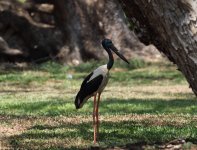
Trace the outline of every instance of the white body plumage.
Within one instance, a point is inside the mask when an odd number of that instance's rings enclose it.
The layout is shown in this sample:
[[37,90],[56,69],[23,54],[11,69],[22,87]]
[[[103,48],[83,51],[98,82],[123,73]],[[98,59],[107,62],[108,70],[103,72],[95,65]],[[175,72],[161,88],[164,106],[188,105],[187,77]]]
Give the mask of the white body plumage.
[[89,82],[96,77],[100,75],[104,76],[103,77],[103,79],[97,91],[93,93],[95,94],[94,95],[97,93],[101,93],[103,91],[107,84],[109,79],[109,70],[107,68],[107,64],[105,65],[103,65],[99,67],[93,71],[93,74],[87,82],[88,83]]

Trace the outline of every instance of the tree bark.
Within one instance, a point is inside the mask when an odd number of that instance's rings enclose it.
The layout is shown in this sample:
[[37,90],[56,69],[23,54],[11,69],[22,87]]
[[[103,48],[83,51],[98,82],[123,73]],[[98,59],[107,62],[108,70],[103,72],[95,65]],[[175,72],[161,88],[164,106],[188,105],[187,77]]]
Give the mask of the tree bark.
[[143,27],[143,31],[145,31],[149,36],[145,38],[142,36],[139,38],[145,43],[152,43],[169,58],[169,60],[178,65],[178,69],[183,73],[190,85],[194,93],[197,95],[197,2],[194,0],[174,0],[170,1],[162,0],[134,0],[130,1],[124,0],[120,0],[122,6],[125,12],[131,23],[133,23],[139,27]]

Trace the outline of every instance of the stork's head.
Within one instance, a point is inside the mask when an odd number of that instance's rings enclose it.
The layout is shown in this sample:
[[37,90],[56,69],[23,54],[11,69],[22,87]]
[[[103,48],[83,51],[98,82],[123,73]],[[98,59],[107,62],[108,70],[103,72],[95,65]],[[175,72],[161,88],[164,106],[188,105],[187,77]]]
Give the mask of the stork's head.
[[112,45],[113,45],[112,41],[109,39],[103,39],[102,41],[102,45],[104,48],[108,48]]
[[129,64],[129,62],[123,55],[119,53],[119,51],[114,45],[110,39],[103,39],[102,41],[102,45],[105,50],[108,51],[110,50],[114,52],[123,60],[127,63]]

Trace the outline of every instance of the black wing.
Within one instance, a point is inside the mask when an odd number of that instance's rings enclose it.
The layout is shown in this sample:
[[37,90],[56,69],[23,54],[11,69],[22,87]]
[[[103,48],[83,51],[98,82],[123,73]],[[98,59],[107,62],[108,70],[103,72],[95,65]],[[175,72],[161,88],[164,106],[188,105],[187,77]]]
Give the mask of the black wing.
[[89,79],[90,79],[93,74],[93,72],[91,72],[88,76],[87,75],[81,85],[81,88],[80,89],[85,86],[85,85]]
[[87,96],[88,96],[92,94],[96,91],[97,91],[102,82],[103,78],[103,77],[104,76],[100,75],[96,77],[95,78],[88,82],[87,81],[82,83],[82,85],[80,91],[84,92],[82,93],[88,93],[84,95]]
[[103,76],[101,75],[99,75],[90,81],[88,83],[88,81],[91,77],[94,74],[92,73],[90,74],[86,77],[82,83],[80,90],[77,95],[75,101],[76,108],[78,108],[81,106],[79,105],[83,103],[85,98],[89,96],[92,96],[93,93],[97,91],[102,82],[103,78]]

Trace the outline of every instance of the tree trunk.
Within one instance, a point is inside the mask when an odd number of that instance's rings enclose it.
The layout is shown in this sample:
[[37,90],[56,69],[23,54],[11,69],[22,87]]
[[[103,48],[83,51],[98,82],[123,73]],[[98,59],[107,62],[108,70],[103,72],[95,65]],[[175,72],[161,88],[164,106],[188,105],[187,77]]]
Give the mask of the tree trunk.
[[132,57],[136,57],[146,58],[147,55],[157,59],[158,54],[153,46],[147,47],[139,41],[132,31],[129,30],[125,17],[118,0],[74,0],[76,1],[68,0],[27,0],[26,3],[19,3],[15,0],[0,0],[0,37],[6,44],[9,49],[9,53],[6,49],[1,50],[1,42],[0,45],[0,61],[3,59],[8,60],[7,57],[9,57],[9,61],[15,61],[19,60],[24,61],[43,62],[44,58],[57,59],[63,63],[70,63],[78,64],[81,62],[91,59],[100,59],[107,58],[105,52],[101,46],[101,40],[105,37],[112,39],[114,43],[128,58]]
[[169,58],[169,60],[176,64],[177,64],[178,68],[185,76],[195,94],[197,95],[197,2],[194,0],[174,0],[170,1],[164,0],[134,0],[130,1],[124,0],[120,0],[122,6],[126,14],[130,21],[130,22],[135,23],[139,27],[143,27],[143,31],[145,31],[149,36],[145,38],[142,36],[139,38],[145,43],[152,43]]
[[[101,47],[101,40],[106,37],[110,38],[115,44],[119,49],[121,47],[122,52],[127,54],[129,58],[131,55],[131,50],[134,46],[133,45],[143,48],[143,45],[139,43],[133,32],[131,32],[127,26],[124,14],[118,1],[116,0],[93,0],[95,1],[87,0],[78,0],[74,1],[64,0],[60,0],[56,1],[52,1],[55,7],[55,13],[54,11],[56,22],[61,29],[64,33],[64,37],[65,45],[58,56],[63,57],[63,59],[70,60],[70,59],[75,62],[83,60],[87,60],[90,58],[97,59],[101,59],[106,54]],[[139,44],[133,44],[137,43]]]

